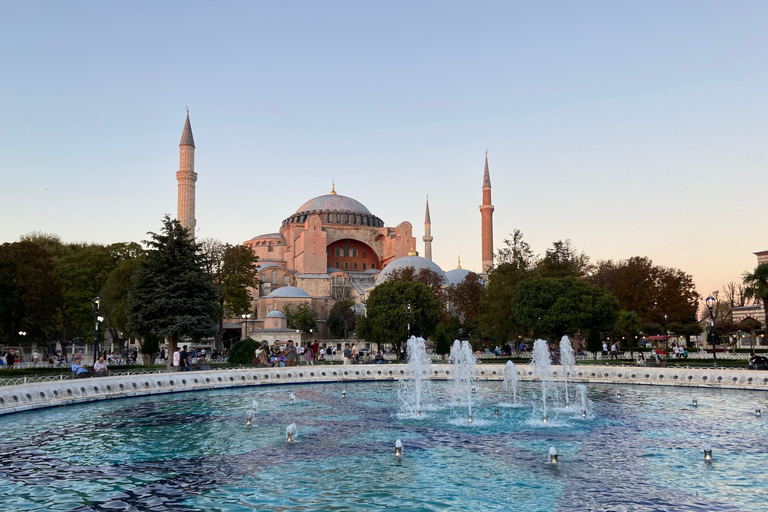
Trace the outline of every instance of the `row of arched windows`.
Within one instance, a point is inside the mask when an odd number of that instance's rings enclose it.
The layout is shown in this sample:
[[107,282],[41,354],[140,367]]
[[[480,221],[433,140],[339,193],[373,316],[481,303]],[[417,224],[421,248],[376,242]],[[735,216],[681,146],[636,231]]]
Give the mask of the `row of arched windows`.
[[[333,224],[347,224],[377,227],[383,227],[384,225],[383,221],[371,215],[365,215],[352,213],[328,212],[326,218],[326,223]],[[304,223],[308,217],[308,214],[297,214],[285,220],[282,225],[285,226],[292,223]]]
[[[352,270],[360,270],[360,267],[356,261],[351,264]],[[341,269],[342,267],[341,263],[339,261],[335,261],[333,267],[334,268]],[[343,267],[346,270],[350,270],[350,262],[347,261],[343,263]],[[367,264],[362,262],[362,270],[367,270]],[[376,269],[376,264],[371,262],[370,267],[372,269]],[[331,261],[327,261],[328,268],[331,268]]]

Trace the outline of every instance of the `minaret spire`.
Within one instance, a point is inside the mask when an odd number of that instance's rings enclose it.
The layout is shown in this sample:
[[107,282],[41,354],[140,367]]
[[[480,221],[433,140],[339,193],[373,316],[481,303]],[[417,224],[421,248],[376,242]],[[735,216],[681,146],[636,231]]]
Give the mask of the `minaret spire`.
[[482,234],[482,270],[485,274],[493,265],[493,223],[492,219],[494,208],[491,201],[491,186],[487,155],[486,149],[483,183],[482,190],[483,199],[481,207],[480,205]]
[[425,236],[423,237],[423,241],[425,245],[424,256],[427,260],[432,260],[432,246],[431,246],[433,239],[431,235],[431,225],[430,212],[429,210],[428,195],[426,201],[425,224]]
[[180,143],[180,160],[179,169],[176,175],[178,184],[178,194],[177,217],[182,226],[188,229],[190,234],[194,239],[196,226],[195,211],[195,183],[197,179],[197,174],[194,169],[194,160],[195,146],[189,116],[189,109],[187,108],[187,114]]
[[337,195],[336,191],[335,190],[335,180],[332,180],[332,191],[329,193],[332,195]]

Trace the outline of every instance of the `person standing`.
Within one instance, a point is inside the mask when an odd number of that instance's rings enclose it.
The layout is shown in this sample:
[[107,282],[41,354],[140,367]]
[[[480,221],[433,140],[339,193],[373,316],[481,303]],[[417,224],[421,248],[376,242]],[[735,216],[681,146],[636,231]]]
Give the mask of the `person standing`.
[[184,345],[180,353],[180,361],[181,371],[188,371],[191,369],[191,365],[189,353],[187,351],[187,347],[188,346]]
[[297,353],[296,348],[293,343],[293,341],[289,340],[287,347],[285,352],[286,366],[290,367],[295,366],[296,362]]
[[179,347],[176,347],[176,348],[173,354],[173,363],[174,371],[179,371],[180,365],[180,352]]
[[319,357],[319,355],[320,347],[317,339],[315,339],[311,345],[312,352],[313,356],[313,361],[317,361]]
[[10,348],[6,356],[6,365],[10,367],[14,365],[15,361],[15,357],[14,350]]
[[343,365],[349,365],[350,363],[350,359],[352,355],[352,351],[349,344],[347,342],[343,351]]
[[313,356],[313,350],[311,345],[307,347],[306,347],[304,355],[304,357],[306,365],[313,365],[314,361]]

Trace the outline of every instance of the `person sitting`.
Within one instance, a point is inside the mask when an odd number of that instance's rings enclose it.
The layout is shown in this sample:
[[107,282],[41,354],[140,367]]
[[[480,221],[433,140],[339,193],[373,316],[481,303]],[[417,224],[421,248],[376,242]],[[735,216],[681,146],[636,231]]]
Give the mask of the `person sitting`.
[[379,350],[376,355],[375,358],[375,364],[383,364],[384,362],[384,357],[381,351]]
[[97,362],[93,364],[94,376],[98,377],[108,376],[108,369],[107,365],[104,361],[104,357],[100,357]]
[[198,360],[199,370],[204,371],[209,370],[209,367],[206,359],[204,355],[201,355]]
[[639,351],[637,361],[637,366],[645,366],[646,364],[645,357],[644,359],[644,355],[641,351],[640,353]]
[[86,368],[79,356],[72,365],[71,370],[75,378],[81,378],[90,377],[90,374]]

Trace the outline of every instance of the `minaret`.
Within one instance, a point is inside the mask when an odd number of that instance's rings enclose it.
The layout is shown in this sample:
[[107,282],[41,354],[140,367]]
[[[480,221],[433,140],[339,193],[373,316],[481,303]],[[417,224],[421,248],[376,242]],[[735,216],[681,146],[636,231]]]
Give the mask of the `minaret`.
[[483,184],[482,188],[483,198],[482,205],[480,206],[482,230],[482,270],[485,274],[493,265],[493,223],[492,218],[494,207],[491,203],[491,185],[488,166],[487,152],[486,150]]
[[425,236],[423,237],[423,241],[425,245],[424,254],[425,259],[432,260],[432,248],[431,244],[434,238],[431,235],[431,224],[430,213],[429,209],[428,196],[427,197],[426,203],[425,224]]
[[194,238],[196,225],[195,212],[195,183],[197,179],[197,174],[194,170],[194,158],[195,146],[189,118],[189,109],[187,109],[187,115],[180,143],[180,158],[179,171],[177,172],[178,190],[178,202],[177,217],[182,226],[188,229],[191,236]]

